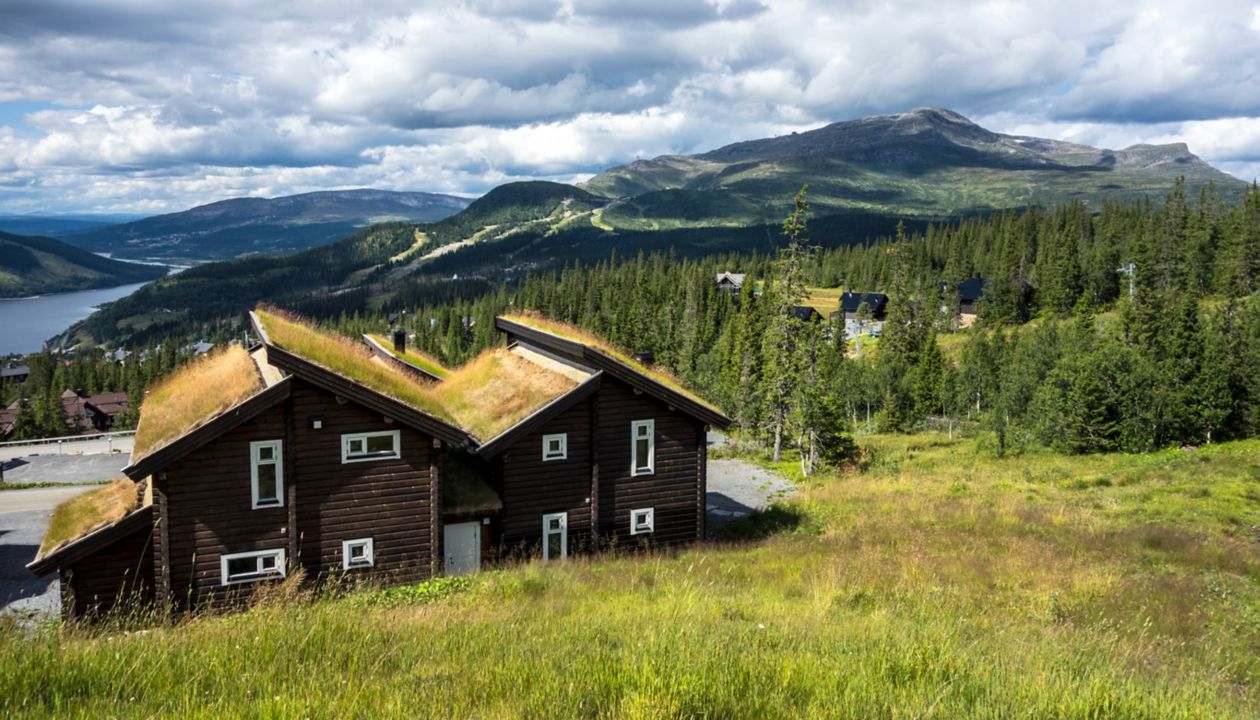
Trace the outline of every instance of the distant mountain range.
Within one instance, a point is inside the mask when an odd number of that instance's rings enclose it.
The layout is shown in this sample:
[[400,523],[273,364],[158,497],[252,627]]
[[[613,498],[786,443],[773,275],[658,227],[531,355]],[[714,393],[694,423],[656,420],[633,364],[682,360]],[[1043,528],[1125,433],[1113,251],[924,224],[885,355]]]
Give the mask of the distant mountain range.
[[[655,251],[697,256],[726,252],[774,252],[781,240],[779,226],[797,189],[808,183],[813,211],[810,237],[815,243],[837,246],[891,233],[902,219],[912,229],[974,213],[1075,200],[1097,207],[1102,201],[1149,197],[1157,203],[1183,175],[1191,192],[1212,182],[1229,202],[1241,196],[1248,185],[1211,167],[1180,145],[1141,145],[1115,151],[1050,140],[1003,135],[989,131],[948,110],[922,109],[903,114],[838,123],[814,131],[732,145],[699,155],[662,157],[608,170],[580,186],[538,181],[504,184],[441,221],[380,225],[358,231],[338,241],[285,256],[253,257],[205,264],[153,284],[93,315],[71,334],[88,341],[133,342],[177,332],[194,332],[201,322],[237,316],[260,300],[320,311],[353,312],[361,302],[383,303],[413,282],[431,286],[457,276],[462,281],[494,281],[577,261],[588,262]],[[126,237],[134,254],[210,257],[211,238],[227,236],[237,240],[215,244],[216,251],[275,248],[276,242],[259,240],[258,229],[278,226],[271,220],[236,221],[216,207],[248,201],[232,201],[130,224],[132,236],[113,228],[75,238],[109,235],[111,249]],[[186,227],[223,225],[222,234],[153,234],[145,241],[138,232],[179,217]],[[304,209],[302,217],[320,217]]]
[[992,133],[949,109],[921,108],[904,114],[877,116],[832,124],[813,131],[738,143],[698,155],[664,156],[611,169],[581,185],[588,192],[627,200],[604,215],[609,225],[638,228],[749,224],[773,221],[782,216],[786,201],[806,182],[816,214],[853,210],[898,216],[947,217],[996,209],[1081,200],[1095,207],[1104,200],[1159,199],[1181,175],[1192,189],[1213,181],[1224,191],[1242,191],[1246,184],[1194,156],[1184,144],[1137,145],[1121,150],[1107,150],[1055,140]]
[[151,280],[166,274],[167,267],[121,262],[102,257],[51,238],[23,236],[0,232],[0,298],[24,297],[34,295],[109,287]]
[[363,189],[309,193],[275,198],[238,198],[212,203],[181,212],[151,217],[132,222],[61,235],[67,242],[94,252],[106,252],[119,257],[194,260],[228,259],[249,253],[287,253],[333,242],[362,227],[385,222],[425,223],[443,219],[466,207],[470,200],[442,194]]

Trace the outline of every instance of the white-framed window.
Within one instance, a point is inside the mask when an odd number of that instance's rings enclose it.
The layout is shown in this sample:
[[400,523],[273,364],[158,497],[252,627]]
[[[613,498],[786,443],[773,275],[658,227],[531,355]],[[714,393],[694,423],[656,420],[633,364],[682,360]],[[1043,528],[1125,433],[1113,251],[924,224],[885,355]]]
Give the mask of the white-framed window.
[[362,538],[343,541],[343,569],[348,570],[358,568],[365,568],[374,566],[374,551],[372,538]]
[[567,458],[567,433],[544,435],[542,445],[542,461],[561,460]]
[[284,503],[283,474],[283,448],[281,440],[251,441],[251,496],[253,509],[276,507],[281,507]]
[[543,561],[567,558],[567,512],[542,515],[543,533]]
[[386,459],[396,459],[400,457],[400,432],[396,430],[375,432],[346,434],[342,434],[342,463],[361,462]]
[[631,424],[632,444],[631,475],[654,474],[654,419],[633,421]]
[[222,555],[220,559],[221,565],[221,584],[226,585],[250,582],[272,578],[283,578],[285,574],[285,550],[275,549]]
[[644,508],[642,509],[636,509],[631,511],[631,516],[630,531],[632,535],[651,533],[654,531],[654,508]]

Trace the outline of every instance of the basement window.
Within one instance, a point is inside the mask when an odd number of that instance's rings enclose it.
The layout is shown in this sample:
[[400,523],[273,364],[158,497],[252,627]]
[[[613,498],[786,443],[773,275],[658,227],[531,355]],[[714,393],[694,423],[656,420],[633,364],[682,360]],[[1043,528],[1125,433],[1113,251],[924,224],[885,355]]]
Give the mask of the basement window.
[[283,578],[285,574],[285,550],[277,549],[224,555],[221,556],[221,584],[226,585],[251,582],[272,578]]
[[631,510],[631,524],[630,529],[632,535],[651,533],[654,531],[654,509],[651,508]]
[[400,434],[399,430],[366,433],[346,434],[342,435],[342,463],[362,462],[386,459],[396,459],[400,457]]
[[358,568],[366,568],[374,566],[373,538],[362,538],[343,541],[343,569],[348,570]]
[[567,433],[561,433],[559,434],[551,434],[543,436],[543,461],[560,460],[567,458]]
[[283,506],[283,456],[282,441],[277,440],[251,442],[251,508],[256,509]]
[[631,475],[637,475],[654,474],[654,419],[632,421],[632,452]]

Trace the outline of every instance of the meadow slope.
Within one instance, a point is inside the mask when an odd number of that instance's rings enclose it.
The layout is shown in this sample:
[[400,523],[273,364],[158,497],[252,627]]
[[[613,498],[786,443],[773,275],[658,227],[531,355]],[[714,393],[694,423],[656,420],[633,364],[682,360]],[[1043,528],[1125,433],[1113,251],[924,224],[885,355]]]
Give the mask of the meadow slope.
[[973,439],[919,436],[867,438],[864,468],[806,482],[797,498],[738,526],[727,541],[677,552],[575,560],[546,567],[533,563],[399,591],[363,591],[340,597],[279,597],[241,614],[197,619],[141,632],[107,629],[0,627],[0,713],[36,717],[465,717],[1210,718],[1255,717],[1260,700],[1260,440],[1135,456],[1066,457],[1042,452],[996,460]]

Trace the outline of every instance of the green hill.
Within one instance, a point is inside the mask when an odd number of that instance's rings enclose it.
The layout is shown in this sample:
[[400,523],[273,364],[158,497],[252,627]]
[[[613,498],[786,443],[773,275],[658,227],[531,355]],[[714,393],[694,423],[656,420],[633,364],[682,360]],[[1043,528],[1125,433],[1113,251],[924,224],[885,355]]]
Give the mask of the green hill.
[[362,298],[372,292],[383,292],[395,281],[443,258],[447,261],[456,255],[446,251],[478,245],[496,257],[517,243],[555,233],[609,201],[568,185],[546,182],[525,182],[502,185],[450,218],[430,224],[385,223],[361,230],[333,243],[288,255],[253,255],[225,261],[205,263],[161,280],[103,308],[72,330],[80,339],[101,342],[131,342],[197,326],[202,323],[238,316],[261,301],[295,304],[321,297]]
[[0,297],[8,298],[109,287],[151,280],[166,274],[166,267],[121,262],[102,257],[51,238],[24,236],[0,232]]
[[1197,158],[1184,144],[1138,145],[1121,150],[1107,150],[1054,140],[1006,135],[988,131],[955,112],[937,109],[919,109],[908,113],[836,123],[813,131],[738,143],[698,155],[661,157],[607,170],[582,186],[593,193],[627,200],[602,215],[611,226],[641,228],[747,224],[772,221],[781,214],[783,200],[807,183],[815,213],[824,214],[844,209],[913,217],[947,217],[995,209],[1051,204],[1079,199],[1096,208],[1104,201],[1162,197],[1182,175],[1192,192],[1211,181],[1224,190],[1242,192],[1246,184]]
[[1253,533],[1260,520],[1255,470],[1260,443],[1247,441],[1144,455],[1061,456],[1043,452],[996,460],[976,442],[933,435],[864,437],[867,464],[844,474],[814,478],[769,512],[734,522],[723,542],[645,554],[630,550],[549,563],[511,561],[470,578],[447,578],[394,589],[301,595],[281,586],[241,614],[203,616],[134,633],[127,625],[106,627],[0,624],[0,715],[33,718],[159,717],[660,718],[1004,718],[1021,719],[1254,718],[1260,702],[1260,554]]
[[468,205],[468,200],[451,196],[417,192],[395,192],[367,189],[317,192],[273,198],[236,198],[208,204],[184,211],[64,236],[68,242],[90,250],[110,252],[119,257],[150,257],[204,260],[230,259],[244,254],[293,252],[331,243],[369,225],[391,222],[433,222],[450,216]]

